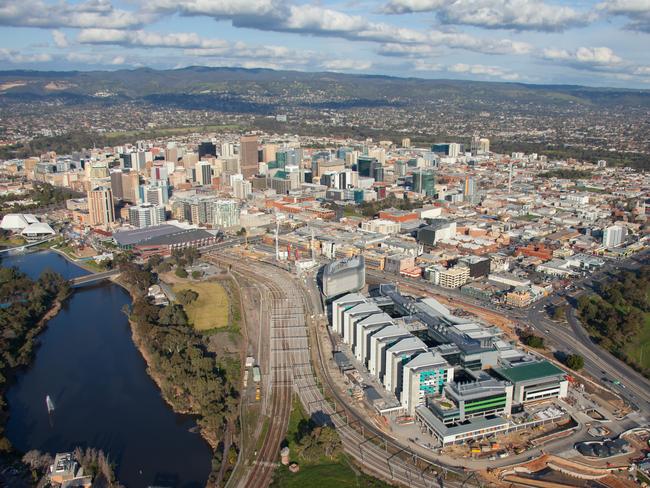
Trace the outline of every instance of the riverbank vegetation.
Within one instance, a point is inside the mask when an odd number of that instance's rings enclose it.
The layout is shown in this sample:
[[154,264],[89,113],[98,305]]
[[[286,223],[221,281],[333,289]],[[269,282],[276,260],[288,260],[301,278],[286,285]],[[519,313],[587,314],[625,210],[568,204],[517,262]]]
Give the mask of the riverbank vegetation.
[[197,415],[197,421],[202,434],[215,450],[210,484],[219,485],[226,480],[237,459],[236,433],[238,428],[239,376],[233,378],[224,362],[228,358],[220,357],[209,348],[210,336],[203,334],[192,326],[182,304],[174,303],[164,307],[155,306],[147,296],[148,287],[157,281],[154,262],[143,266],[129,262],[120,265],[122,271],[121,278],[133,295],[133,303],[129,313],[135,340],[147,362],[150,374],[158,384],[166,401],[178,412]]
[[309,486],[316,486],[326,488],[388,488],[390,485],[365,474],[347,457],[343,451],[341,441],[334,427],[317,425],[305,412],[298,399],[294,397],[285,444],[290,450],[290,462],[295,462],[299,464],[300,468],[299,472],[293,474],[286,466],[279,466],[275,473],[271,488],[301,488]]
[[14,268],[0,267],[0,435],[0,451],[11,451],[11,444],[4,434],[4,427],[8,413],[4,397],[5,390],[12,376],[17,369],[29,365],[32,359],[36,336],[42,329],[48,319],[57,312],[60,305],[70,294],[70,284],[60,275],[48,270],[44,271],[36,281]]
[[601,346],[650,378],[650,266],[644,266],[635,272],[625,271],[614,276],[605,283],[598,285],[595,293],[579,297],[578,312],[582,322],[591,335]]
[[32,189],[23,194],[11,193],[0,197],[0,212],[4,213],[9,212],[24,212],[47,206],[63,204],[67,200],[71,198],[78,198],[81,194],[63,187],[56,187],[48,183],[42,182],[34,182]]

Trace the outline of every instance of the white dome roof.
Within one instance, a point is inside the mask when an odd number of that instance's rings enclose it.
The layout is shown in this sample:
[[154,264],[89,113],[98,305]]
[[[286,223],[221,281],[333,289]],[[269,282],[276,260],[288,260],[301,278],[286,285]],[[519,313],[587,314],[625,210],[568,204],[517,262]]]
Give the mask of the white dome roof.
[[23,235],[46,235],[44,234],[54,235],[55,231],[51,228],[50,224],[38,222],[30,225],[23,229],[21,233]]
[[27,219],[24,214],[6,214],[0,223],[0,228],[7,230],[21,230],[27,227],[30,223]]

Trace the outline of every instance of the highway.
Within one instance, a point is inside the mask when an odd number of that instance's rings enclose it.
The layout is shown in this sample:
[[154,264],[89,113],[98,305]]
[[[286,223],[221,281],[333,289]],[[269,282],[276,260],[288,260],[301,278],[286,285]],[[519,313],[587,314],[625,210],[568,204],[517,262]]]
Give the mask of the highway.
[[[460,481],[444,479],[439,473],[444,471],[443,467],[435,466],[409,450],[393,443],[391,438],[364,419],[360,419],[351,411],[337,411],[323,396],[312,366],[308,327],[317,327],[313,319],[320,314],[318,301],[313,300],[302,286],[296,284],[297,277],[269,264],[244,262],[238,257],[228,256],[224,253],[214,259],[231,265],[233,270],[269,289],[272,303],[269,325],[271,334],[268,346],[271,352],[271,424],[256,459],[241,487],[264,487],[269,485],[278,460],[280,444],[286,434],[291,404],[291,392],[295,391],[305,409],[316,422],[334,424],[342,441],[345,451],[366,470],[384,479],[417,488],[428,488],[432,486],[462,486]],[[344,406],[347,399],[343,399],[337,405]]]

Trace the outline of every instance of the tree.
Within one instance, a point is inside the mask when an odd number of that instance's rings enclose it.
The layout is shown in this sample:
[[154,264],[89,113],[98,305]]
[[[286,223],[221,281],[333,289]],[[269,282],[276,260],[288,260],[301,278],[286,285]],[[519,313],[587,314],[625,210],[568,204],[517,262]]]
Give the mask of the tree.
[[581,356],[577,354],[569,354],[566,358],[565,362],[568,367],[576,371],[581,370],[584,366],[584,358]]
[[184,267],[178,265],[175,271],[175,275],[181,278],[187,278],[188,276],[188,274]]
[[198,270],[193,270],[191,274],[192,279],[194,279],[196,280],[202,277],[203,273],[202,272]]
[[184,289],[177,293],[176,296],[178,302],[185,306],[193,302],[197,299],[199,295],[196,291],[189,289]]
[[530,333],[523,336],[522,339],[523,343],[530,347],[538,349],[544,348],[545,342],[543,338],[534,334]]
[[164,307],[160,310],[158,319],[160,324],[165,325],[178,325],[183,326],[188,324],[188,319],[186,314],[182,306],[178,305],[171,304]]

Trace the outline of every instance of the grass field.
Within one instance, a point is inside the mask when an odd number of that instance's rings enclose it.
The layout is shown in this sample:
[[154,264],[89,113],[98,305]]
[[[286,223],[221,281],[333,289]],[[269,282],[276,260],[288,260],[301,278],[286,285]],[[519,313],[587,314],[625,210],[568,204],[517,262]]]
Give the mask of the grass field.
[[650,368],[650,313],[645,313],[645,320],[643,328],[633,341],[627,344],[624,349],[625,354],[644,368]]
[[[300,464],[300,471],[294,474],[289,471],[287,467],[279,465],[275,472],[271,488],[303,488],[308,487],[331,488],[385,488],[392,486],[365,474],[353,466],[344,454],[333,460],[325,457],[315,462],[296,461]],[[308,419],[298,399],[294,397],[293,405],[288,427],[286,440],[291,451],[291,460],[295,451],[296,436],[300,422]]]
[[173,292],[177,293],[185,289],[190,289],[198,293],[198,298],[185,308],[188,317],[196,329],[204,331],[228,326],[229,322],[229,298],[227,292],[221,284],[214,282],[203,282],[201,283],[185,283],[173,285]]

